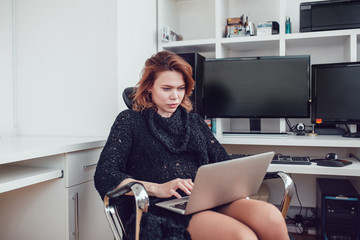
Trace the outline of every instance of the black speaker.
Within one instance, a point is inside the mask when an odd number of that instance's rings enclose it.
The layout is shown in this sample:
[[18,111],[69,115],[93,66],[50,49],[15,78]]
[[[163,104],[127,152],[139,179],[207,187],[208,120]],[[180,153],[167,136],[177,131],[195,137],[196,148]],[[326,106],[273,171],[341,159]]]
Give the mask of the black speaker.
[[203,102],[203,93],[204,69],[205,57],[199,54],[200,53],[179,53],[178,55],[180,56],[186,61],[190,64],[193,70],[193,78],[195,81],[195,88],[190,98],[193,104],[193,111],[204,117]]
[[351,183],[345,179],[325,179],[319,178],[317,181],[317,232],[320,239],[333,240],[358,240],[360,236],[359,233],[360,223],[359,216],[359,194]]

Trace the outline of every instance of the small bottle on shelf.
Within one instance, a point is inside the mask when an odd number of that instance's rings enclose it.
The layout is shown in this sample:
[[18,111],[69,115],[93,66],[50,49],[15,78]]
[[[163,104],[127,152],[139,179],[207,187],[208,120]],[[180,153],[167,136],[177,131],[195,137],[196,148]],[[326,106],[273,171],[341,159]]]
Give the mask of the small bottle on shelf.
[[286,18],[285,29],[285,33],[287,34],[291,33],[291,24],[290,17],[288,17]]

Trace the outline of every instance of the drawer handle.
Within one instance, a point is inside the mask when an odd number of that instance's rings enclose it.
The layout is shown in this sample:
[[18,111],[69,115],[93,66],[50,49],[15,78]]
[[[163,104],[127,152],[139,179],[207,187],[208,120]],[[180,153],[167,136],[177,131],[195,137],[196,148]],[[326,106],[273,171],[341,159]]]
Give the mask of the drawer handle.
[[83,166],[83,169],[87,169],[88,168],[97,166],[97,163],[93,164]]
[[79,194],[77,193],[73,196],[72,200],[73,199],[75,203],[75,232],[71,233],[75,236],[75,240],[79,240]]

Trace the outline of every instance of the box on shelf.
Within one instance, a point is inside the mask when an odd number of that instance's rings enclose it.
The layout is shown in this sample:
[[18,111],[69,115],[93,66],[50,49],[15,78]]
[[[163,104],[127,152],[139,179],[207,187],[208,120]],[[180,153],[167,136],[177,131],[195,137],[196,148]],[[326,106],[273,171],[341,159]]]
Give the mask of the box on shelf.
[[271,35],[279,34],[279,24],[275,21],[266,21],[268,22],[259,23],[257,29],[257,34],[258,36]]
[[227,25],[238,25],[242,24],[243,20],[243,18],[241,17],[236,17],[234,18],[228,18],[227,21]]
[[255,26],[254,24],[248,21],[248,17],[247,16],[245,21],[244,19],[244,15],[240,16],[242,17],[228,18],[227,21],[227,25],[225,28],[225,37],[229,38],[234,37],[239,37],[252,36],[256,35]]
[[170,42],[183,40],[183,36],[179,34],[172,30],[169,26],[165,26],[164,28],[163,26],[162,38],[162,42],[167,43],[165,42]]

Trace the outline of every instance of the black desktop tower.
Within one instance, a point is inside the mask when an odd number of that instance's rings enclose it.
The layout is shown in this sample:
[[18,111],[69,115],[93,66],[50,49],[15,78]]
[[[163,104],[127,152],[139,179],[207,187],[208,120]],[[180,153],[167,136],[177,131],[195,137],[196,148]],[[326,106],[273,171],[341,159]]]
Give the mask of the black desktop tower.
[[191,97],[190,98],[193,104],[193,111],[197,113],[202,116],[204,116],[203,99],[203,93],[204,69],[205,57],[201,55],[198,53],[179,53],[178,55],[180,56],[190,64],[193,70],[193,78],[195,81],[195,88]]
[[317,181],[317,232],[320,239],[331,240],[359,240],[359,228],[360,224],[359,217],[359,194],[351,183],[345,179],[323,179],[319,178]]

